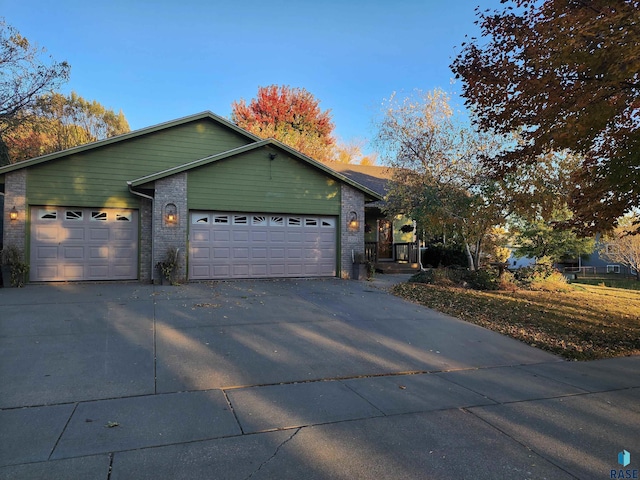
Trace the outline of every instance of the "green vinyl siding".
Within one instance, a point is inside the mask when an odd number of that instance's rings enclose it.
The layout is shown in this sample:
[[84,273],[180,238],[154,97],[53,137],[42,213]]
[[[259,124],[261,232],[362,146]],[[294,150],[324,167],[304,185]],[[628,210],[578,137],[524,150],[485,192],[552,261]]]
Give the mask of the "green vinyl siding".
[[299,160],[294,159],[279,152],[273,161],[269,159],[269,149],[261,148],[188,171],[188,209],[277,213],[297,213],[335,215],[340,215],[340,188],[338,182],[324,173]]
[[27,185],[28,204],[119,207],[137,207],[139,199],[128,191],[127,181],[157,172],[250,143],[249,139],[208,119],[195,121],[72,155],[28,168]]

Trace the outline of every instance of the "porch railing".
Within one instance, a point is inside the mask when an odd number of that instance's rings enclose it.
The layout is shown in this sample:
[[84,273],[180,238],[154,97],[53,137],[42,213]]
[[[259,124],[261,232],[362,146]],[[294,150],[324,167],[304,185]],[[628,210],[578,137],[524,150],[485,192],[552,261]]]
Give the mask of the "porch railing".
[[374,263],[377,262],[377,242],[365,242],[365,258],[366,260]]
[[412,263],[418,263],[418,259],[419,251],[417,243],[395,243],[394,246],[394,260],[396,261]]
[[[393,245],[393,261],[412,263],[418,263],[419,249],[417,243],[398,243]],[[378,242],[365,242],[365,259],[374,263],[378,261]]]

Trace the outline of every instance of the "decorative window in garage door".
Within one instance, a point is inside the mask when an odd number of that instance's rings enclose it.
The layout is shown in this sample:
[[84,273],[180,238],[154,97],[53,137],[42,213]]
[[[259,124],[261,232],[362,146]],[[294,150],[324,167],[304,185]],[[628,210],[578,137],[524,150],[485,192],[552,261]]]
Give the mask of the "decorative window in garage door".
[[81,210],[66,210],[65,213],[65,220],[72,221],[82,221],[83,219],[83,213],[85,213]]

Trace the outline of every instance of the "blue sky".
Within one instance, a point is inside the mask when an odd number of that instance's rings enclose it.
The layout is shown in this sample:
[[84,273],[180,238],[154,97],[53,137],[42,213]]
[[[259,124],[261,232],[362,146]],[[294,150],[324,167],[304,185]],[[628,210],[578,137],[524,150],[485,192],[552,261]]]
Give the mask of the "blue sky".
[[383,100],[395,92],[409,95],[414,89],[429,90],[439,87],[454,94],[460,91],[460,84],[453,84],[449,66],[466,34],[477,35],[474,8],[479,4],[483,8],[496,8],[500,0],[297,0],[202,0],[164,1],[113,0],[109,1],[63,0],[0,0],[0,14],[23,35],[48,51],[56,60],[67,60],[71,65],[71,80],[61,88],[65,92],[73,90],[86,99],[96,100],[108,107],[123,111],[133,130],[207,110],[228,118],[233,100],[254,98],[258,87],[274,84],[305,88],[320,100],[321,108],[331,110],[338,137],[344,141],[373,138],[372,118],[379,112]]

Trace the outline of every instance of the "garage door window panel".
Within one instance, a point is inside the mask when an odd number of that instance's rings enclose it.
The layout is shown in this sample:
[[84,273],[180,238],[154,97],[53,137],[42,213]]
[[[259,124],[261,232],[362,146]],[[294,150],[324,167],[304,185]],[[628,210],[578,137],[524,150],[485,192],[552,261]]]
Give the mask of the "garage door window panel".
[[40,210],[39,211],[38,218],[41,220],[56,220],[57,218],[57,211],[55,210],[50,210],[42,209]]
[[65,220],[70,221],[79,221],[79,222],[83,221],[84,216],[83,215],[83,211],[72,210],[68,210],[66,211],[65,212]]

